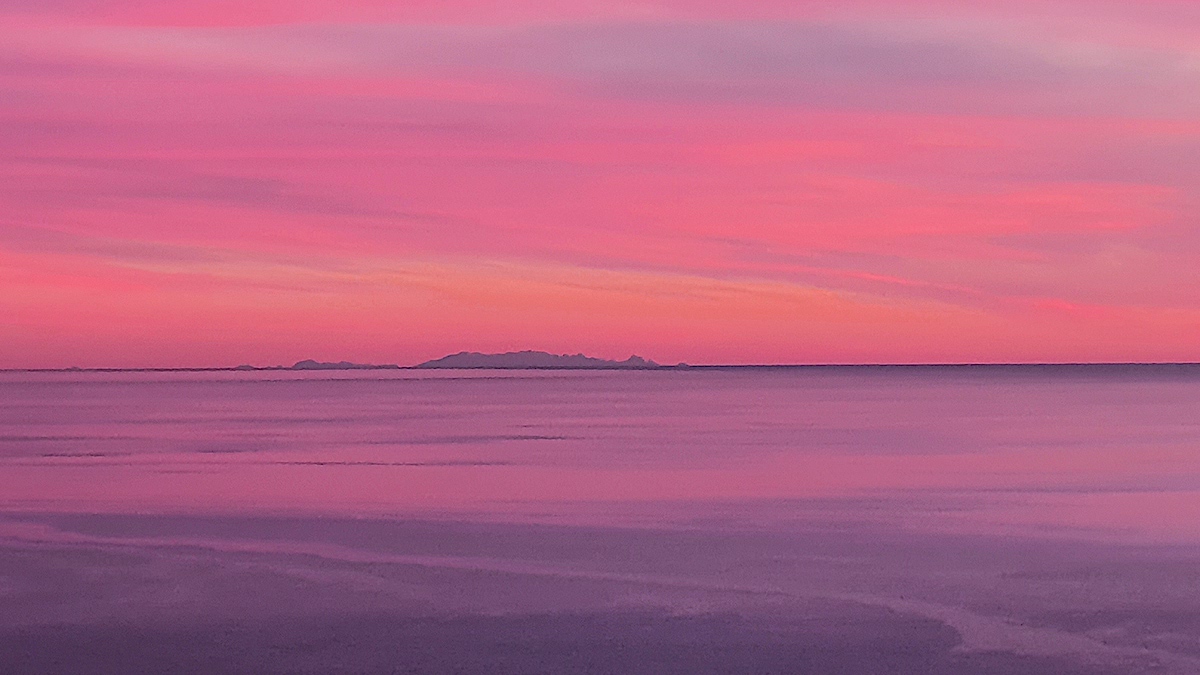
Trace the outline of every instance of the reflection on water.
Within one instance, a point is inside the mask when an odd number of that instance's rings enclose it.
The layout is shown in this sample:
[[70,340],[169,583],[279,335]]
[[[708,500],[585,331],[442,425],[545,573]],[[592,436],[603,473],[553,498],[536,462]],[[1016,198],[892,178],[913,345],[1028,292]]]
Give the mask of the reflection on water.
[[[17,672],[152,672],[187,661],[208,672],[390,672],[400,667],[420,672],[694,672],[697,662],[708,672],[1199,672],[1200,658],[1200,371],[1186,368],[881,368],[619,372],[0,373],[0,649],[25,654]],[[451,647],[483,632],[467,652]]]
[[1077,535],[1196,541],[1200,533],[1200,371],[1066,370],[815,369],[635,372],[446,372],[4,374],[0,423],[0,498],[11,508],[66,510],[243,510],[398,513],[556,514],[576,518],[638,517],[642,522],[738,513],[743,520],[832,516],[897,519],[910,526],[1016,531],[1051,529]]

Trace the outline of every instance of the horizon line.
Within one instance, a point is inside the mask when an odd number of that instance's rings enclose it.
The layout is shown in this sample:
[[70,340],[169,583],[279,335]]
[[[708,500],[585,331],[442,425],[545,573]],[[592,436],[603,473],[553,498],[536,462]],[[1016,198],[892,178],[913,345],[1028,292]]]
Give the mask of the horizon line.
[[280,365],[275,366],[149,367],[74,367],[46,368],[0,368],[0,373],[159,372],[315,372],[370,370],[417,370],[426,371],[449,370],[614,370],[619,371],[715,369],[823,369],[886,368],[1065,368],[1114,367],[1200,367],[1200,361],[1112,361],[1084,362],[1031,362],[927,362],[909,363],[887,362],[855,363],[835,362],[831,363],[725,364],[665,364],[643,367],[602,367],[542,366],[508,367],[429,367],[418,365],[379,364],[337,368],[307,369]]

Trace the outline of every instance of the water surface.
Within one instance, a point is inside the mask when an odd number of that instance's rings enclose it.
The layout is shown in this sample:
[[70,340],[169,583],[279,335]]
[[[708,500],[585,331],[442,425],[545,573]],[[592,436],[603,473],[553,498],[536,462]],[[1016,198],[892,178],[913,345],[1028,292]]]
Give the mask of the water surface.
[[116,373],[0,373],[0,650],[19,655],[16,672],[150,672],[191,667],[197,672],[878,672],[920,673],[1199,672],[1200,655],[1200,372],[1187,368],[1047,368],[701,369],[633,372],[463,371]]

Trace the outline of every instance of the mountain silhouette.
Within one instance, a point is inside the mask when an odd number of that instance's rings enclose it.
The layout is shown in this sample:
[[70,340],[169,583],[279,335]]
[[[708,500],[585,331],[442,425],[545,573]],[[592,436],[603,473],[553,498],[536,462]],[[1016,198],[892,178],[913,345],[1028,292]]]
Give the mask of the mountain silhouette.
[[357,364],[345,361],[333,363],[327,362],[320,362],[308,359],[296,363],[290,368],[293,370],[354,370],[377,369],[398,369],[399,366],[390,364],[386,365]]
[[623,361],[618,361],[589,357],[582,354],[568,355],[560,355],[537,351],[529,350],[499,354],[486,354],[475,352],[462,352],[419,364],[417,368],[494,369],[650,369],[662,367],[658,364],[635,355]]

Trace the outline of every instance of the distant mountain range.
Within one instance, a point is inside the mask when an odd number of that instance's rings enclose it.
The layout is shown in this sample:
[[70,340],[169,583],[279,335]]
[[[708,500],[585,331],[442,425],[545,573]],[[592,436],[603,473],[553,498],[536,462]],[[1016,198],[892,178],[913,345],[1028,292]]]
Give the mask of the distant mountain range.
[[635,355],[623,361],[618,361],[589,357],[582,354],[568,355],[558,355],[545,352],[529,350],[499,354],[486,354],[475,352],[462,352],[419,364],[417,368],[435,369],[439,368],[466,369],[651,369],[663,367],[658,364]]
[[938,363],[916,364],[755,364],[691,366],[685,363],[664,366],[634,355],[623,361],[604,360],[581,355],[558,355],[536,351],[524,351],[499,354],[463,352],[413,366],[360,364],[346,361],[323,362],[307,359],[290,366],[279,365],[267,366],[241,365],[234,367],[121,367],[17,369],[0,369],[0,372],[203,372],[238,371],[313,371],[431,369],[622,369],[626,370],[707,368],[712,369],[791,369],[903,371],[1046,373],[1063,374],[1116,374],[1192,377],[1200,376],[1200,362],[1094,363]]
[[[499,354],[487,354],[475,352],[462,352],[419,364],[414,368],[429,369],[619,369],[629,370],[662,368],[659,364],[635,355],[623,361],[618,361],[589,357],[582,354],[560,355],[537,351],[529,350]],[[289,366],[275,366],[261,367],[242,365],[232,369],[243,371],[274,370],[316,371],[400,369],[404,367],[394,364],[360,364],[347,361],[327,362],[306,359]]]
[[380,365],[362,364],[357,364],[345,361],[338,362],[334,363],[330,362],[320,362],[310,359],[300,361],[294,364],[290,369],[293,370],[358,370],[381,369],[399,369],[400,366],[393,364]]

